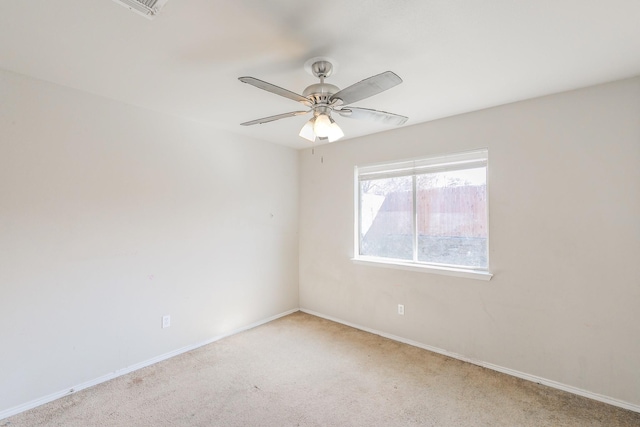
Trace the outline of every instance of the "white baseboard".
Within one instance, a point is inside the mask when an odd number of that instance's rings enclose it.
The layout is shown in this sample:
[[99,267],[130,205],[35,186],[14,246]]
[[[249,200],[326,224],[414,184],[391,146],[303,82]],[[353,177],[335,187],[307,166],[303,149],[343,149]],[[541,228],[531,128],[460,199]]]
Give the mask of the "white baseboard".
[[214,337],[203,342],[183,347],[178,349],[133,365],[127,367],[71,387],[2,411],[0,411],[0,420],[4,419],[71,394],[129,373],[198,348],[224,338],[256,327],[293,313],[300,310],[296,308],[259,321],[220,335]]
[[588,398],[608,404],[640,413],[640,405],[634,404],[588,391],[575,387],[533,375],[474,359],[468,358],[462,355],[390,334],[372,329],[307,309],[301,308],[300,311],[312,315],[332,321],[396,341],[420,348],[479,366],[526,380]]

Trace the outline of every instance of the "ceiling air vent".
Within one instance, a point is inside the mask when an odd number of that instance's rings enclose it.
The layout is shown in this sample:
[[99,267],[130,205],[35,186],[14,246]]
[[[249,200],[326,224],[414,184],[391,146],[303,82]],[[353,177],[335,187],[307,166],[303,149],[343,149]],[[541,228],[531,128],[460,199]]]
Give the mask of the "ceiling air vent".
[[126,7],[132,11],[141,15],[149,19],[153,19],[168,0],[113,0],[113,1]]

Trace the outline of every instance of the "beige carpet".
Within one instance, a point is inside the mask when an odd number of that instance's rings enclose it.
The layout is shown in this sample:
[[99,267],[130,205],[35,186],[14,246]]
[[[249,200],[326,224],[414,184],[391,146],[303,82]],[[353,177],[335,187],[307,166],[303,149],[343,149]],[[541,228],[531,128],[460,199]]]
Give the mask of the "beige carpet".
[[498,373],[299,312],[69,396],[1,421],[0,426],[20,427],[53,426],[77,427],[98,426],[408,426],[640,426],[640,414],[618,408]]

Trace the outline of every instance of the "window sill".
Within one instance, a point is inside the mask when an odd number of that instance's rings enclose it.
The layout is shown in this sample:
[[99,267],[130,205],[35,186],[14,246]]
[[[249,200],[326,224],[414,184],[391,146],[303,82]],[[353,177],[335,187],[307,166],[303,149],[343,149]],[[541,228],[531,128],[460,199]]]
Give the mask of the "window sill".
[[377,258],[368,258],[361,257],[357,258],[352,258],[352,260],[355,264],[412,271],[467,278],[479,280],[489,281],[493,275],[489,272],[459,268],[432,266],[434,265],[425,265],[397,260],[388,260]]

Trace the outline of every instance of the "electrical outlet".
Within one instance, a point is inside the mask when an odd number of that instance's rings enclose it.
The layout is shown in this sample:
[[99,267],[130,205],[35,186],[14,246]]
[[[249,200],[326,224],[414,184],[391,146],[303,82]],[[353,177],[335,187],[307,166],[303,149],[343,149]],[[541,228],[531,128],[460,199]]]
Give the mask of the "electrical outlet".
[[170,315],[166,315],[162,317],[162,328],[166,328],[170,327],[171,322],[170,317]]
[[404,305],[402,304],[398,304],[398,314],[400,315],[404,315]]

